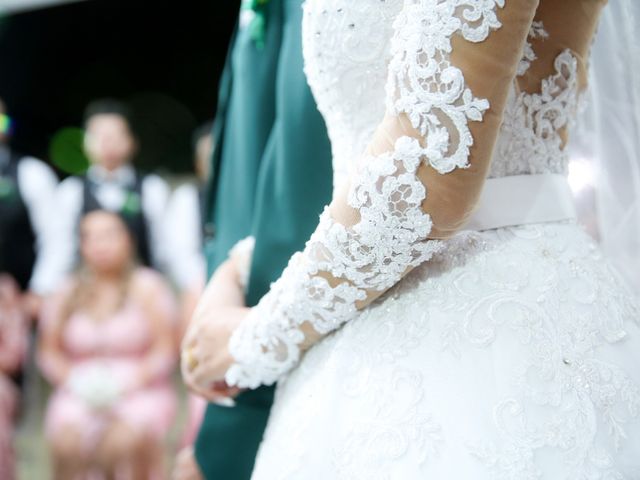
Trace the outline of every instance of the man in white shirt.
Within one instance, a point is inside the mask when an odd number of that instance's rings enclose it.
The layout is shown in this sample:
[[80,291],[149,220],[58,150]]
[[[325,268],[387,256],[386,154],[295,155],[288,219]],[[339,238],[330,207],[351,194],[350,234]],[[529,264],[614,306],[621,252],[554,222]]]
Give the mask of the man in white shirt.
[[[209,174],[213,144],[212,123],[207,123],[196,130],[193,135],[194,165],[198,183],[185,183],[177,187],[173,193],[167,209],[166,236],[171,252],[169,259],[170,272],[181,292],[181,308],[179,332],[179,339],[184,334],[206,283],[206,261],[204,255],[204,247],[213,234],[210,223],[204,223],[203,206],[205,183]],[[188,397],[188,413],[181,444],[189,446],[177,458],[175,476],[181,478],[188,472],[197,472],[191,448],[203,417],[206,406],[206,400],[191,393]],[[191,478],[194,473],[186,476]]]
[[172,195],[167,208],[166,223],[166,237],[171,253],[168,259],[171,275],[182,292],[196,291],[198,296],[204,287],[206,272],[206,268],[203,250],[205,241],[203,237],[211,232],[206,231],[211,227],[203,223],[203,197],[205,184],[209,171],[209,164],[213,148],[212,123],[207,123],[196,130],[193,136],[194,158],[194,165],[198,183],[185,183],[177,187]]
[[10,135],[12,122],[6,111],[4,103],[0,99],[0,274],[8,274],[20,287],[24,293],[23,300],[27,313],[33,317],[37,316],[41,296],[49,292],[55,281],[50,275],[51,270],[47,265],[47,259],[54,256],[51,225],[51,210],[58,181],[57,177],[51,168],[41,161],[32,157],[23,156],[11,150],[8,144]]
[[85,114],[85,150],[92,164],[84,176],[67,178],[61,183],[57,193],[58,218],[56,228],[56,248],[58,263],[55,268],[60,276],[69,272],[76,262],[78,254],[78,224],[82,215],[96,209],[104,209],[121,213],[136,238],[138,260],[143,264],[162,270],[166,268],[166,255],[163,239],[163,218],[169,194],[168,185],[157,175],[142,175],[131,163],[138,147],[131,128],[130,114],[127,106],[117,100],[100,100],[89,105]]

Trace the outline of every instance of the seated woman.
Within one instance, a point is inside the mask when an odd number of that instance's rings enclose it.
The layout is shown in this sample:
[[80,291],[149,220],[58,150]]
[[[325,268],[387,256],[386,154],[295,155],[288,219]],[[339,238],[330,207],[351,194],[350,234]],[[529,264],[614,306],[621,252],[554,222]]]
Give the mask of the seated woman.
[[41,321],[41,336],[38,359],[41,370],[55,388],[46,412],[46,436],[53,456],[54,479],[74,480],[95,473],[107,480],[116,479],[144,480],[161,477],[162,442],[173,421],[176,407],[176,398],[170,379],[175,360],[173,332],[176,310],[172,292],[160,275],[151,270],[137,266],[134,260],[134,240],[118,214],[96,210],[83,217],[80,227],[81,265],[77,271],[44,306]]
[[18,391],[12,379],[12,375],[18,370],[24,358],[27,346],[28,337],[27,330],[27,320],[22,308],[19,287],[11,276],[4,274],[0,274],[0,479],[7,480],[12,480],[16,478],[13,444],[14,418],[18,403]]

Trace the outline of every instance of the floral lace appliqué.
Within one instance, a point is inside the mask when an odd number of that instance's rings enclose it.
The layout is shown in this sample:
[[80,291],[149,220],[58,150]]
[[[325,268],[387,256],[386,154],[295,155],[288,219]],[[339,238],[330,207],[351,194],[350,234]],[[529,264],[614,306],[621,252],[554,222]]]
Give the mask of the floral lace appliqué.
[[421,205],[428,193],[416,174],[420,165],[426,162],[441,173],[468,166],[469,147],[474,143],[467,122],[482,120],[482,114],[489,106],[488,100],[475,98],[465,83],[462,71],[450,63],[451,38],[456,32],[469,41],[478,42],[486,38],[491,30],[500,27],[494,9],[503,6],[504,0],[477,2],[465,1],[407,0],[394,25],[395,35],[391,42],[392,59],[389,69],[387,92],[393,113],[406,113],[423,136],[424,144],[411,137],[398,137],[391,152],[364,158],[351,185],[348,204],[359,212],[360,219],[353,227],[346,227],[333,220],[328,209],[323,214],[318,228],[302,253],[294,256],[280,278],[234,333],[229,344],[230,352],[236,361],[227,372],[226,379],[229,384],[252,388],[275,382],[298,362],[305,339],[304,326],[325,335],[355,317],[357,302],[366,299],[369,290],[382,292],[397,283],[408,270],[424,262],[440,249],[440,241],[427,241],[432,225],[430,216],[422,211]]
[[556,57],[554,64],[556,73],[542,81],[540,93],[531,94],[512,90],[504,112],[503,121],[492,161],[489,177],[493,178],[520,174],[567,173],[568,156],[564,150],[563,140],[560,133],[562,129],[570,125],[576,114],[579,104],[579,98],[577,78],[577,60],[570,50],[565,50]]
[[[536,55],[531,43],[528,39],[525,44],[523,55],[517,69],[517,75],[520,76],[524,75],[528,70],[532,62],[537,59]],[[535,20],[532,24],[528,37],[530,39],[543,38],[548,38],[548,34],[544,28],[543,23]]]
[[[498,29],[500,25],[495,12],[496,6],[504,8],[504,0],[492,0],[483,2],[427,0],[408,1],[394,24],[396,34],[391,43],[392,55],[387,86],[387,108],[396,114],[406,113],[414,126],[424,136],[429,164],[441,173],[447,173],[457,168],[468,167],[469,148],[474,142],[468,127],[468,120],[481,121],[483,112],[489,108],[489,102],[485,99],[476,98],[465,84],[463,72],[450,63],[449,56],[452,49],[451,38],[458,31],[467,41],[480,42],[488,36],[490,29]],[[452,139],[457,137],[457,144],[453,144]]]

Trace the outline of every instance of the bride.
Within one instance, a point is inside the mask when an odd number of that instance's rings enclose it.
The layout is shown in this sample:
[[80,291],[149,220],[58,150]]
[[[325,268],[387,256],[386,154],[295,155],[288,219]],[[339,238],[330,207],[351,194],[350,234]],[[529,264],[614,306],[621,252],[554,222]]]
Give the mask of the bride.
[[187,382],[220,396],[278,381],[276,399],[255,466],[253,479],[640,479],[640,339],[638,306],[587,234],[577,224],[566,179],[567,157],[564,149],[580,97],[586,86],[588,53],[604,0],[307,0],[304,11],[304,48],[307,77],[329,129],[333,149],[335,194],[304,251],[294,255],[278,281],[254,308],[243,307],[238,285],[250,259],[250,242],[244,242],[212,278],[183,345],[183,371]]

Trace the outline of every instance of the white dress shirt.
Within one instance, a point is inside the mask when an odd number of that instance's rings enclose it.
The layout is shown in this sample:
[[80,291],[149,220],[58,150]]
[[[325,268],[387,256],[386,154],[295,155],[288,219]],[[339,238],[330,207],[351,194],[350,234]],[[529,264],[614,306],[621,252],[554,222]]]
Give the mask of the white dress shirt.
[[[40,294],[48,293],[56,281],[50,276],[51,270],[47,264],[47,260],[55,257],[55,244],[53,240],[52,218],[56,216],[52,214],[58,178],[55,173],[47,164],[33,157],[24,157],[18,162],[17,173],[17,183],[23,201],[29,213],[30,222],[36,238],[35,250],[36,258],[29,285],[30,290]],[[10,160],[10,152],[8,148],[0,145],[0,167],[4,166]]]
[[185,290],[203,282],[206,274],[206,269],[203,251],[203,242],[201,224],[200,202],[198,188],[192,184],[183,184],[174,191],[167,209],[166,224],[166,239],[170,254],[168,258],[170,274],[180,288]]
[[[82,209],[84,187],[82,178],[70,177],[61,182],[56,195],[58,213],[55,223],[55,232],[56,258],[49,263],[54,277],[61,279],[72,270],[77,259],[79,250],[79,242],[77,228]],[[159,270],[166,270],[166,251],[164,239],[164,214],[169,195],[169,187],[159,176],[151,174],[144,177],[141,188],[142,210],[147,222],[152,266]],[[109,171],[97,165],[92,165],[87,172],[88,178],[96,185],[94,193],[99,203],[107,210],[118,211],[122,208],[127,198],[127,189],[134,183],[135,171],[131,165],[125,165],[113,171]]]

